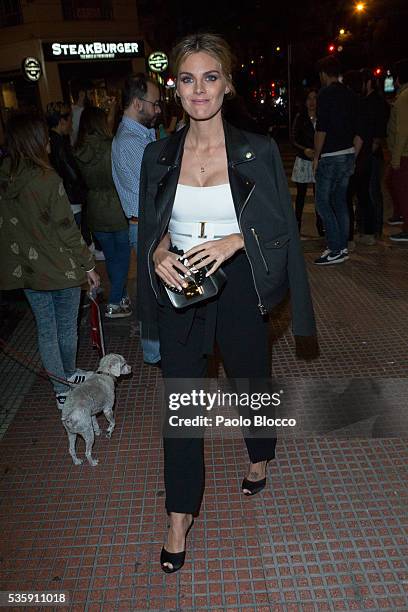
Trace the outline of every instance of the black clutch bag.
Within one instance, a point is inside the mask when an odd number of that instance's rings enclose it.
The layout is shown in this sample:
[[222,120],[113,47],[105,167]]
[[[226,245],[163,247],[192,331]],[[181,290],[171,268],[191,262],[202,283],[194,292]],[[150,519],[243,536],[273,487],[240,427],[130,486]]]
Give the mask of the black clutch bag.
[[180,260],[182,264],[190,270],[190,275],[186,276],[180,275],[180,279],[186,281],[189,285],[180,290],[167,284],[162,280],[163,285],[173,306],[178,309],[185,308],[192,305],[206,300],[216,296],[226,281],[227,277],[223,270],[219,268],[207,278],[206,275],[211,266],[205,266],[197,270],[194,266],[190,266],[186,264],[187,260],[183,258],[184,252],[179,250],[171,246],[170,251],[180,255]]

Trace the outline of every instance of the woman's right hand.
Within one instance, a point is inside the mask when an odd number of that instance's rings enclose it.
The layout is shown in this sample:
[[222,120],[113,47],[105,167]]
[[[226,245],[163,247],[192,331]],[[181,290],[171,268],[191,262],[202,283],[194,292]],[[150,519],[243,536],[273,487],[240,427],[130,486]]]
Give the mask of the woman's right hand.
[[161,242],[152,255],[156,274],[167,284],[180,290],[187,286],[187,282],[179,277],[178,270],[182,275],[188,274],[189,276],[190,272],[179,260],[179,256],[176,254],[169,251]]
[[306,148],[304,149],[304,153],[309,159],[313,160],[314,156],[314,149],[310,148]]

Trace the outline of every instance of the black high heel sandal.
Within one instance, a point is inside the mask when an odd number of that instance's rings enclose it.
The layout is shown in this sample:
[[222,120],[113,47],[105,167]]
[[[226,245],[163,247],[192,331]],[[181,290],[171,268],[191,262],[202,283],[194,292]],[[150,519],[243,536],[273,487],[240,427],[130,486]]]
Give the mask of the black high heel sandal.
[[[173,553],[169,552],[163,547],[162,548],[160,558],[160,562],[162,570],[166,573],[173,573],[181,569],[185,562],[186,550],[177,553]],[[188,534],[192,527],[194,523],[194,517],[192,520],[186,532],[185,537],[185,542],[186,542]],[[164,565],[166,563],[171,563],[173,568]]]
[[[266,475],[264,478],[256,481],[251,481],[246,478],[243,479],[242,483],[241,488],[245,496],[252,496],[258,493],[265,488],[266,482],[267,480]],[[269,462],[269,459],[266,463],[265,470],[266,470]],[[244,491],[246,490],[250,493]]]

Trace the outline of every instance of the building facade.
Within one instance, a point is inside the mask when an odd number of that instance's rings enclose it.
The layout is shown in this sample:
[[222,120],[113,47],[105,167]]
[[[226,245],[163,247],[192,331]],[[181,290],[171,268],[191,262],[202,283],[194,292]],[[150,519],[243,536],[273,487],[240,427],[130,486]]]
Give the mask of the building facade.
[[96,104],[103,106],[113,96],[117,96],[126,74],[146,70],[145,53],[149,50],[139,27],[136,0],[0,0],[0,111],[3,127],[10,111],[31,108],[44,109],[49,101],[72,99],[73,83],[85,83]]

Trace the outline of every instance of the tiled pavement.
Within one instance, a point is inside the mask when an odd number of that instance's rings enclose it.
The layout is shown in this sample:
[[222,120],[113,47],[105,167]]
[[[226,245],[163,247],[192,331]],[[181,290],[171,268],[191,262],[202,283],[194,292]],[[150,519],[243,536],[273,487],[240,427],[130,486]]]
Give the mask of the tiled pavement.
[[[96,438],[94,453],[100,460],[98,467],[74,466],[69,456],[67,440],[47,382],[32,375],[3,356],[0,362],[3,403],[8,410],[1,445],[1,590],[70,591],[71,611],[224,610],[306,612],[362,610],[408,611],[408,548],[407,544],[408,494],[407,440],[402,438],[348,439],[325,437],[280,440],[275,463],[269,465],[267,490],[253,499],[243,497],[238,486],[248,464],[242,440],[208,439],[206,445],[206,490],[201,511],[189,536],[186,566],[172,577],[162,573],[158,561],[167,523],[163,505],[162,457],[157,392],[158,371],[143,365],[136,323],[125,320],[105,324],[107,350],[122,353],[134,369],[133,377],[118,384],[116,410],[117,426],[112,439]],[[274,374],[289,379],[336,379],[371,378],[384,386],[390,402],[407,382],[408,250],[392,245],[385,239],[378,247],[358,248],[346,264],[320,270],[310,263],[322,246],[315,240],[304,241],[318,321],[321,355],[313,362],[296,361],[289,325],[288,306],[280,307],[272,324]],[[28,312],[9,339],[10,345],[29,355],[32,365],[38,365],[32,319]],[[82,321],[79,366],[94,369],[98,359],[90,347],[86,316]],[[307,228],[314,226],[311,204],[306,209]],[[83,456],[83,440],[78,441],[78,455]],[[288,170],[292,159],[284,156]]]

